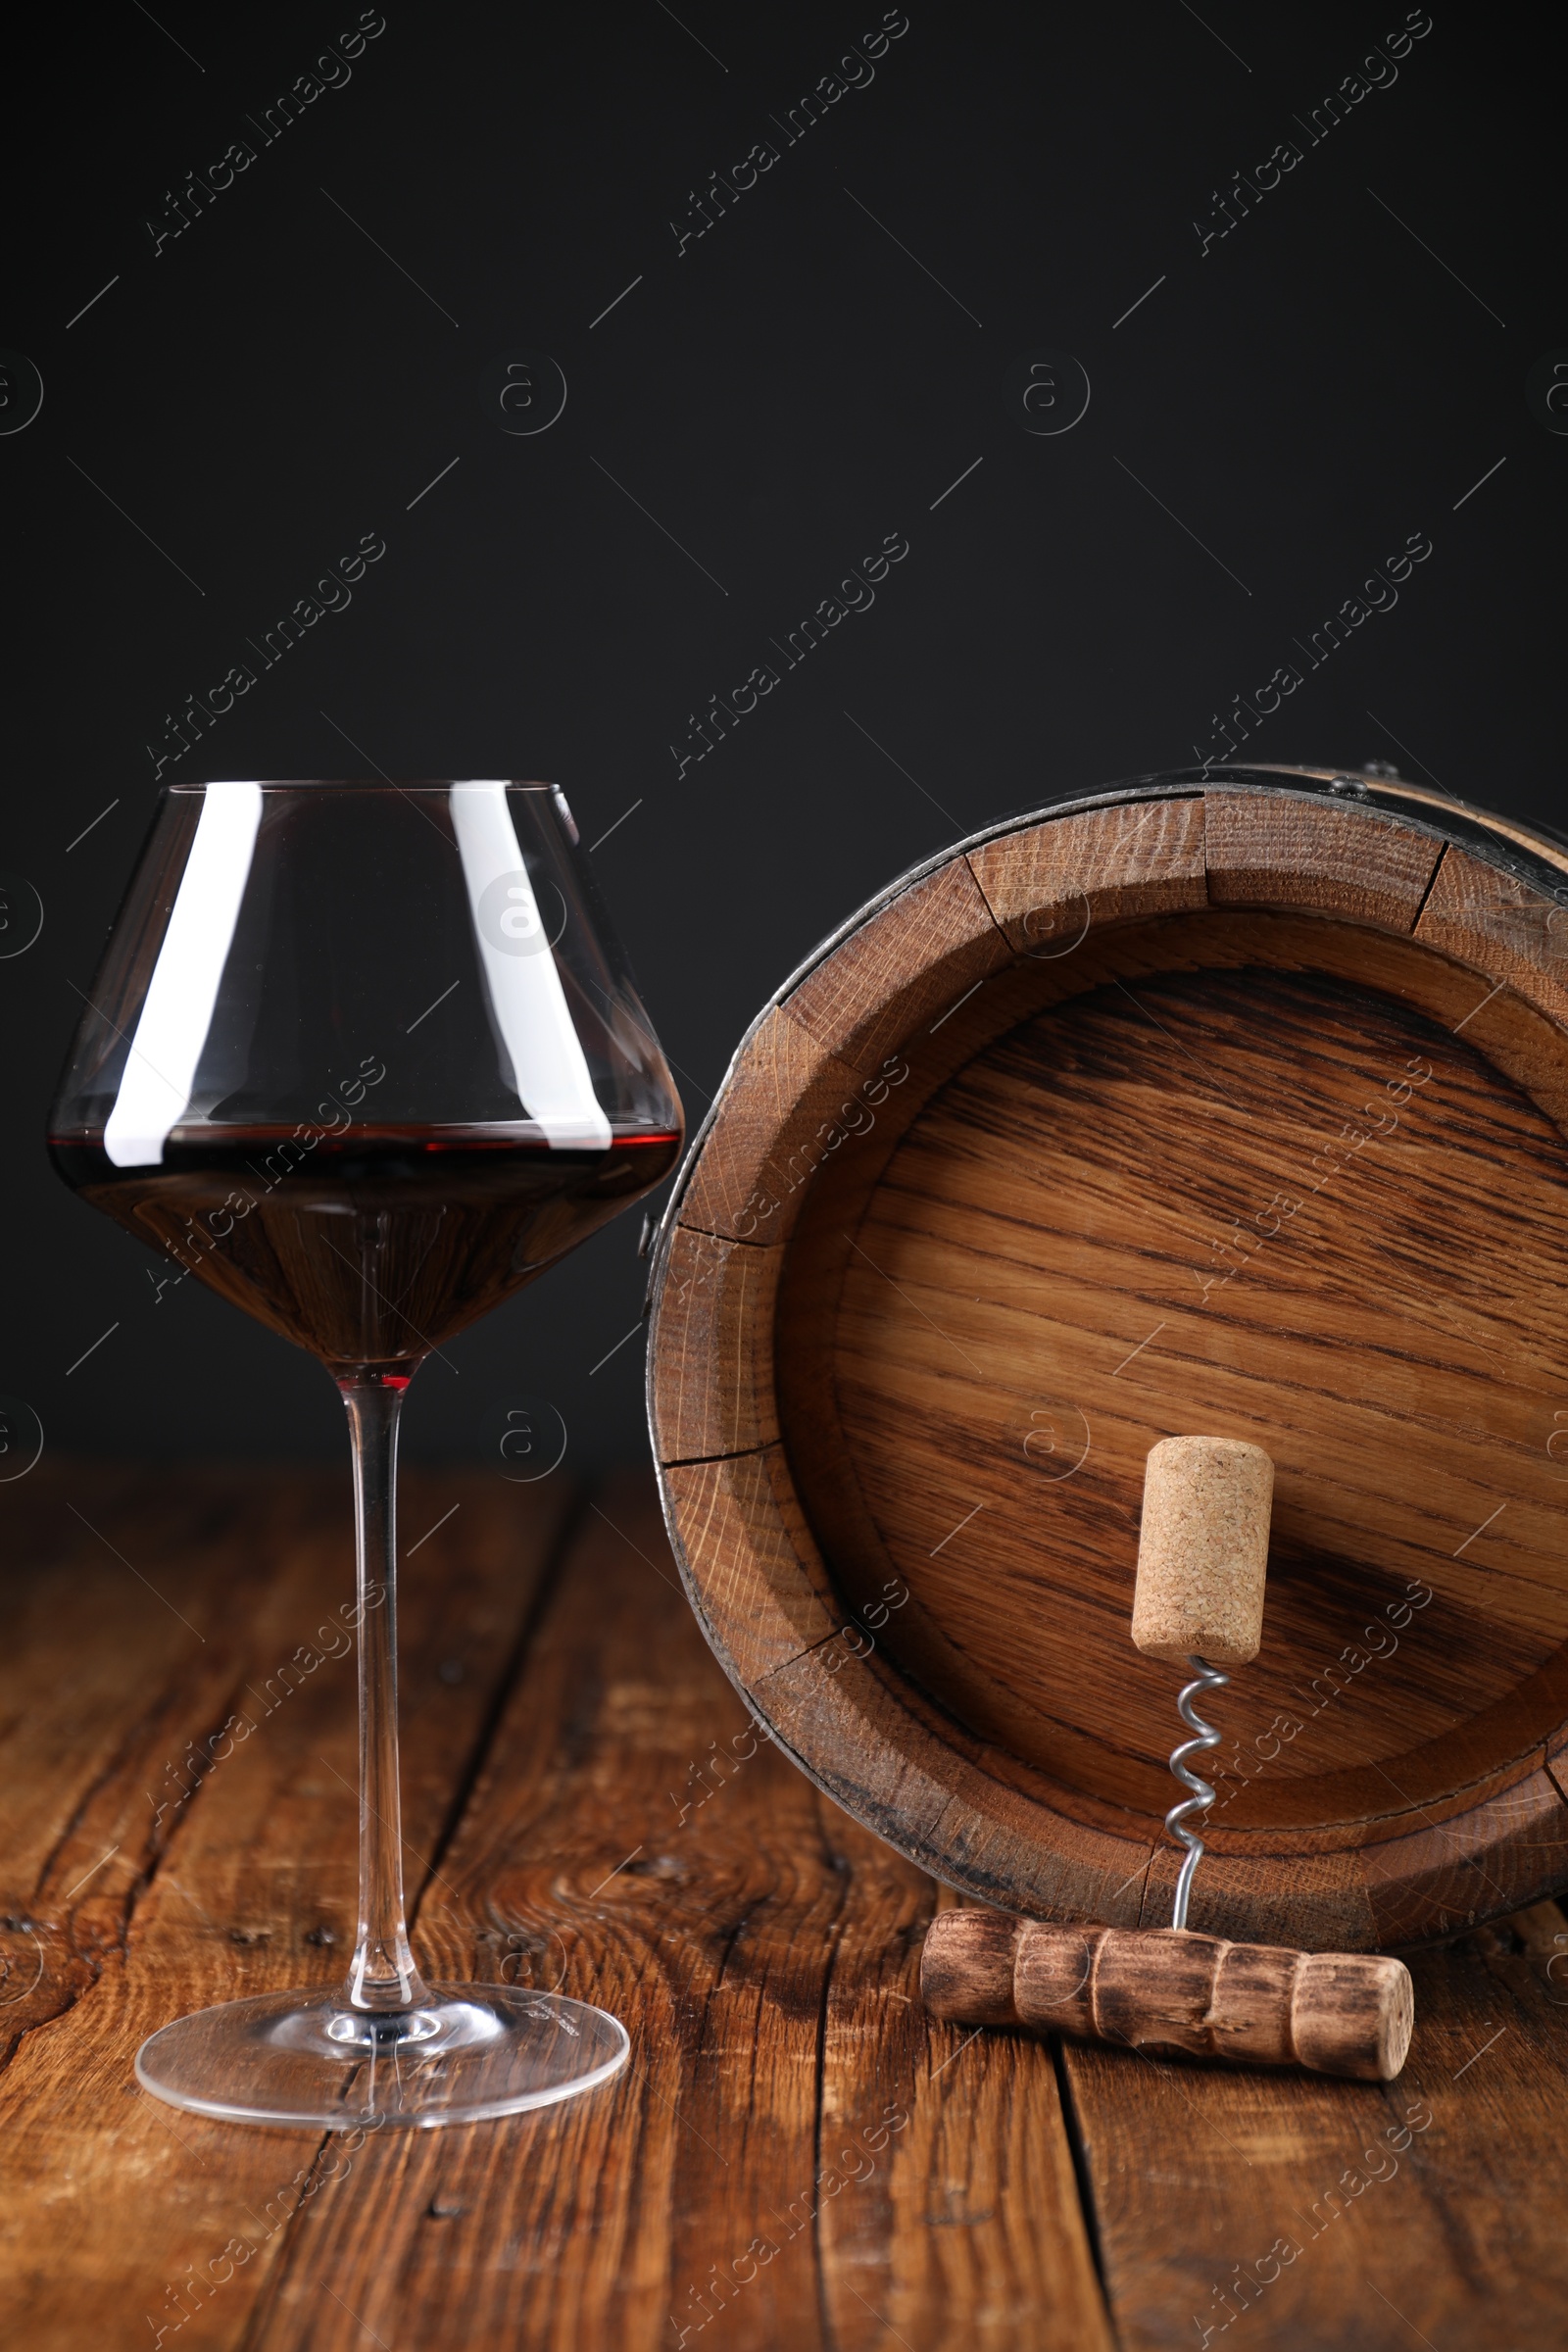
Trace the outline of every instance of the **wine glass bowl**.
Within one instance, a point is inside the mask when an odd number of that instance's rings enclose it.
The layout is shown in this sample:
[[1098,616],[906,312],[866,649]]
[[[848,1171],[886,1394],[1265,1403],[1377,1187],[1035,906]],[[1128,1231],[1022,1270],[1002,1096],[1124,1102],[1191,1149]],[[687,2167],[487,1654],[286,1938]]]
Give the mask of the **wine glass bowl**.
[[681,1146],[680,1102],[595,891],[567,804],[557,786],[505,780],[220,782],[167,789],[87,1001],[50,1119],[50,1155],[68,1184],[160,1254],[172,1281],[192,1276],[324,1362],[347,1406],[355,1463],[361,1735],[360,1929],[345,1984],[229,2003],[167,2025],[142,2047],[137,2076],[157,2095],[211,2116],[342,2128],[481,2120],[590,2089],[625,2063],[626,2036],[616,2021],[581,2002],[504,1986],[426,1986],[414,1964],[404,1919],[396,1725],[395,1463],[401,1398],[423,1357],[538,1275],[669,1173]]
[[66,1181],[171,1260],[329,1364],[414,1367],[425,1353],[527,1282],[667,1173],[680,1145],[679,1100],[596,899],[564,795],[549,785],[225,784],[169,791],[90,995],[50,1122],[51,1154]]

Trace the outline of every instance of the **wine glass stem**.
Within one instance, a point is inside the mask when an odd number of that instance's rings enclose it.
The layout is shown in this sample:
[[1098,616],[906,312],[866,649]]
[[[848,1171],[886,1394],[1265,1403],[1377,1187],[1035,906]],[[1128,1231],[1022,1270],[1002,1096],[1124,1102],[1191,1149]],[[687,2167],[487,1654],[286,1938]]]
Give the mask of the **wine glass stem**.
[[405,2010],[431,1997],[414,1965],[404,1911],[397,1705],[395,1498],[397,1438],[405,1381],[394,1385],[363,1371],[339,1383],[349,1418],[356,1498],[360,1764],[359,1915],[357,1946],[345,1995],[354,2008],[377,2013]]

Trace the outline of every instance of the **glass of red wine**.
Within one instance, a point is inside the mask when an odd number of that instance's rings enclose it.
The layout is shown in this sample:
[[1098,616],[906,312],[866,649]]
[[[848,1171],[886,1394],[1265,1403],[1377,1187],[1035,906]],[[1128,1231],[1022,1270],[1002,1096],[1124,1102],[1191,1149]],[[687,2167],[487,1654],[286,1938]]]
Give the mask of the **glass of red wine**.
[[135,2071],[145,2088],[171,2103],[224,2120],[345,2128],[472,2122],[557,2101],[609,2080],[627,2059],[624,2028],[597,2007],[516,1986],[426,1984],[412,1958],[404,1907],[396,1702],[395,1464],[401,1399],[423,1357],[534,1278],[667,1175],[681,1148],[682,1110],[671,1078],[597,900],[568,806],[555,785],[508,782],[223,782],[168,788],[92,989],[50,1119],[50,1152],[65,1182],[161,1255],[324,1362],[348,1407],[356,1497],[361,1776],[358,1945],[345,1983],[229,2002],[167,2024],[141,2046]]

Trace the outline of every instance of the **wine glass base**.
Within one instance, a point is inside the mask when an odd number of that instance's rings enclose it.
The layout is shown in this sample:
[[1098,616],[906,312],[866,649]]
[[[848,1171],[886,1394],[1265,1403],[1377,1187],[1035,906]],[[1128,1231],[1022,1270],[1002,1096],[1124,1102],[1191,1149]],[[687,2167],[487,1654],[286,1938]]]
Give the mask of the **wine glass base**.
[[340,1987],[273,1993],[204,2009],[162,2028],[140,2046],[134,2071],[143,2088],[173,2106],[227,2122],[365,2131],[398,2127],[426,2129],[486,2120],[540,2107],[591,2090],[618,2074],[629,2056],[629,2039],[620,2022],[595,2007],[556,1995],[498,1985],[438,1986],[407,2013],[373,2014],[349,2008]]

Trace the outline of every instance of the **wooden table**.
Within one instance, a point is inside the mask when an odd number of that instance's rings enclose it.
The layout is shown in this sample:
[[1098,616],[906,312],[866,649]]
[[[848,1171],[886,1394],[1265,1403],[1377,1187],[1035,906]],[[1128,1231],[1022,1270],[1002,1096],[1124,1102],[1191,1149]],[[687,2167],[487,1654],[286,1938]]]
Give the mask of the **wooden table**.
[[[327,1629],[350,1588],[347,1474],[44,1465],[0,1494],[6,1566],[1,1740],[0,2205],[6,2342],[37,2352],[165,2347],[641,2351],[643,2347],[1035,2348],[1201,2344],[1497,2352],[1568,2342],[1568,2256],[1560,2152],[1568,2118],[1568,1924],[1551,1904],[1416,1960],[1418,2030],[1406,2076],[1387,2088],[1190,2067],[928,2024],[916,1995],[920,1934],[945,1892],[845,1818],[752,1729],[676,1589],[650,1484],[632,1479],[589,1500],[564,1487],[418,1470],[405,1479],[404,1710],[406,1823],[418,1957],[428,1976],[537,1983],[601,2001],[629,2024],[633,2063],[612,2087],[564,2108],[497,2124],[366,2140],[209,2125],[142,2095],[130,2072],[139,2039],[171,2016],[230,1995],[335,1978],[353,1942],[353,1661]],[[243,1700],[258,1731],[201,1777],[190,1759]]]

